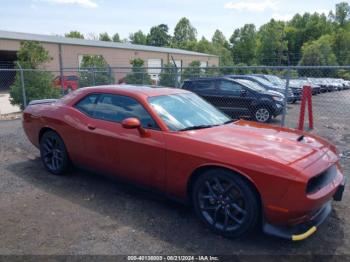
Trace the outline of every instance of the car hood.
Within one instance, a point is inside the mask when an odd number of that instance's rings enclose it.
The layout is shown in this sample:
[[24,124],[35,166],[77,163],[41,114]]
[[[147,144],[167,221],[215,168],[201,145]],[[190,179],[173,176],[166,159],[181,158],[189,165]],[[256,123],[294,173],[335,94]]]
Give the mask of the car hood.
[[318,137],[295,130],[248,121],[240,120],[232,124],[225,125],[216,127],[187,132],[193,139],[200,140],[204,142],[230,148],[236,150],[245,152],[259,156],[286,165],[293,165],[301,169],[305,169],[321,158],[325,159],[330,162],[335,162],[339,160],[334,148],[326,141]]

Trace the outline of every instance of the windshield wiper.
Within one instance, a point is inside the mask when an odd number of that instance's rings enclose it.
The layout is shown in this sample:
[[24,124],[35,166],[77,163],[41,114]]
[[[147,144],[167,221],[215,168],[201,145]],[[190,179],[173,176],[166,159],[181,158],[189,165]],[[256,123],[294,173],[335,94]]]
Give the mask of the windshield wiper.
[[181,129],[178,131],[183,131],[194,130],[208,128],[210,128],[215,126],[219,126],[217,125],[198,125],[196,126],[192,126]]
[[235,120],[229,120],[223,123],[224,124],[229,124],[235,122]]

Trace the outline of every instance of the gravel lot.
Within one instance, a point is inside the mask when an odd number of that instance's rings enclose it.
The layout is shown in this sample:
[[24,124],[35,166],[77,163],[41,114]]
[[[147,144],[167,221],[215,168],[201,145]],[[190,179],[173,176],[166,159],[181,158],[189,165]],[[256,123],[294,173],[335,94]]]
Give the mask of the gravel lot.
[[[350,254],[350,209],[348,205],[350,199],[349,182],[342,202],[334,203],[334,209],[331,215],[313,236],[305,241],[296,243],[268,236],[258,231],[244,238],[236,240],[225,239],[210,232],[197,221],[191,209],[156,195],[105,177],[75,169],[71,174],[61,177],[50,175],[45,171],[38,157],[38,151],[28,142],[23,133],[20,120],[12,121],[0,121],[0,254],[39,254],[43,255],[60,254],[150,254],[176,255],[193,254],[205,255],[244,254],[280,254],[287,255],[294,254],[311,255],[326,254],[332,256],[338,254]],[[321,117],[319,112],[328,109],[319,102],[335,96],[341,101],[332,105],[332,111],[350,110],[350,98],[344,95],[330,93],[315,97],[315,105],[317,132],[336,143],[341,151],[349,150],[350,140],[349,123],[343,115],[330,114]],[[287,122],[290,126],[295,126],[298,106],[290,106]],[[350,169],[350,159],[345,157],[342,161],[347,176]],[[342,91],[348,95],[350,91]]]

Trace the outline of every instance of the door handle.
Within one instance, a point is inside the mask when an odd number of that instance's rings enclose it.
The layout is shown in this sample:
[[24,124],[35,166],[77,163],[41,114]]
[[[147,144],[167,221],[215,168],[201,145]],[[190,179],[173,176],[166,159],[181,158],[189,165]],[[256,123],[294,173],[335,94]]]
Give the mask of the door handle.
[[88,129],[93,130],[97,129],[96,128],[95,126],[89,124],[87,125]]

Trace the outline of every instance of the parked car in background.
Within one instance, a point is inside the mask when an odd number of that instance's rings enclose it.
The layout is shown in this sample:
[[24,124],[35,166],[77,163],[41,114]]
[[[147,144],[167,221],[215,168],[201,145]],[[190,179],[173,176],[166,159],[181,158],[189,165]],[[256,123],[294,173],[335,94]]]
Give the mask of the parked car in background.
[[271,90],[267,90],[256,83],[246,79],[234,79],[227,77],[214,77],[210,78],[202,78],[187,80],[184,81],[182,88],[193,92],[199,95],[219,109],[233,118],[249,117],[259,122],[267,122],[282,113],[283,109],[284,97],[281,93]]
[[331,213],[333,200],[341,201],[345,185],[345,181],[336,148],[328,142],[318,136],[304,132],[276,126],[241,120],[234,122],[214,107],[195,94],[185,90],[170,88],[153,88],[141,86],[106,86],[82,88],[57,100],[42,100],[32,101],[26,108],[23,114],[23,128],[29,140],[39,149],[43,165],[51,174],[64,175],[71,164],[116,177],[161,192],[165,195],[190,203],[193,207],[197,216],[208,228],[225,237],[238,237],[251,231],[259,225],[266,233],[286,239],[296,241],[302,240],[312,235]]
[[308,79],[290,79],[289,84],[290,87],[293,88],[297,88],[302,92],[303,87],[306,86],[311,86],[312,90],[312,95],[316,95],[321,93],[321,88],[320,86],[316,84],[312,81]]
[[54,80],[54,86],[58,88],[62,88],[62,84],[61,83],[63,82],[63,88],[65,93],[68,93],[75,90],[79,88],[79,80],[78,76],[74,75],[69,75],[67,76],[63,76],[63,81],[62,80],[60,76],[57,76]]
[[[286,84],[286,80],[274,75],[262,74],[253,74],[255,75],[264,78],[276,86],[278,86],[282,88],[285,88]],[[292,91],[295,99],[290,102],[294,103],[297,101],[301,100],[301,90],[299,87],[289,86],[289,87]]]
[[[264,78],[259,76],[253,75],[229,75],[225,76],[228,77],[232,79],[244,79],[252,81],[258,84],[262,87],[268,90],[270,90],[278,92],[284,95],[285,93],[285,86],[277,86],[273,84]],[[287,92],[287,102],[291,103],[295,103],[297,99],[294,96],[292,89],[289,88]]]

